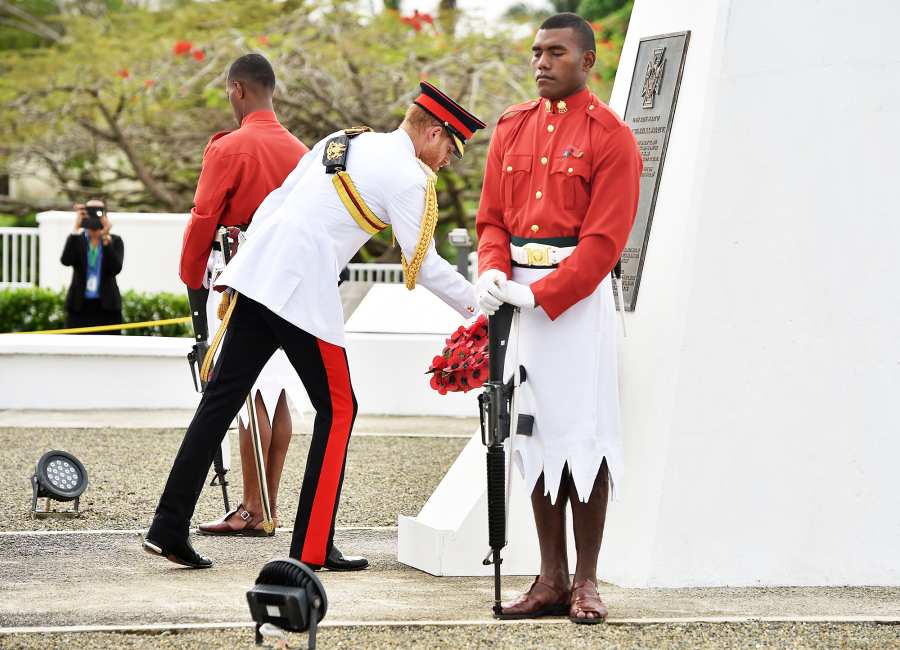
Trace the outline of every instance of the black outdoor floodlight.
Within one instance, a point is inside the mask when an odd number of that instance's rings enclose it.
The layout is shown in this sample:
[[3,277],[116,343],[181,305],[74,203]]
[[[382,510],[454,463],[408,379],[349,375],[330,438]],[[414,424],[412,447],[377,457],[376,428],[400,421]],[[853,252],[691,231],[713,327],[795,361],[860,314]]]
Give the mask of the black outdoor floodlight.
[[256,580],[255,586],[249,590],[246,594],[252,617],[256,624],[255,640],[258,646],[263,641],[260,629],[264,624],[269,624],[281,629],[296,632],[309,631],[309,650],[316,648],[316,633],[318,624],[325,616],[327,609],[327,599],[324,587],[311,569],[300,561],[290,558],[272,559],[265,564]]
[[[88,475],[82,463],[70,453],[59,450],[51,450],[42,455],[36,465],[34,474],[31,479],[33,491],[32,508],[32,518],[54,516],[78,516],[80,496],[88,486]],[[74,501],[74,510],[59,512],[50,511],[50,500],[63,502]],[[37,498],[47,499],[45,510],[41,511],[37,510]]]

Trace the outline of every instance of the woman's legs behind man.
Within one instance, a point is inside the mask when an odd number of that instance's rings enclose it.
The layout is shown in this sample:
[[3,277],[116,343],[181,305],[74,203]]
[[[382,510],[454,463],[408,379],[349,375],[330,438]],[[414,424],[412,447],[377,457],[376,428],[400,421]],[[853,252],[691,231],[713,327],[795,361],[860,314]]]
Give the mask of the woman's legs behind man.
[[[262,502],[254,459],[253,441],[249,429],[239,416],[239,445],[242,473],[242,503],[235,509],[216,521],[199,525],[199,533],[210,535],[264,536]],[[272,518],[278,526],[277,505],[278,488],[292,434],[292,422],[284,389],[280,392],[271,422],[261,393],[257,389],[255,397],[258,431],[262,449]]]

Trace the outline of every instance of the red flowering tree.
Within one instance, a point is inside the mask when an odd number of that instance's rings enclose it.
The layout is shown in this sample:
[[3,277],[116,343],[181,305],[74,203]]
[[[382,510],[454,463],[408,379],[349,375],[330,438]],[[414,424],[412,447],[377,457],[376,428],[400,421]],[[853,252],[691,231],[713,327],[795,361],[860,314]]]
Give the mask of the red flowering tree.
[[[103,193],[121,210],[189,211],[205,143],[213,132],[235,127],[224,91],[224,75],[231,60],[249,51],[260,50],[271,60],[279,80],[274,102],[281,122],[308,145],[336,130],[361,123],[381,131],[395,129],[423,79],[430,80],[492,125],[505,107],[536,94],[528,67],[530,36],[514,37],[501,31],[485,32],[480,24],[469,24],[456,34],[443,23],[455,3],[442,0],[436,16],[411,12],[421,29],[405,24],[398,10],[364,17],[350,10],[351,3],[336,2],[324,13],[314,2],[221,0],[201,3],[171,3],[171,8],[150,12],[133,7],[92,17],[72,16],[63,21],[65,38],[29,51],[0,51],[0,166],[34,169],[35,164],[61,188],[54,205],[65,206],[89,193]],[[473,137],[465,158],[438,175],[440,214],[437,233],[438,245],[446,245],[446,232],[453,227],[473,227],[491,128]],[[358,259],[397,261],[399,248],[392,247],[389,231],[371,239]],[[597,38],[617,44],[619,30],[604,18]],[[598,57],[618,57],[618,45],[612,51],[601,46]],[[46,203],[33,202],[24,209],[44,208]],[[454,20],[465,21],[465,14],[453,13]]]

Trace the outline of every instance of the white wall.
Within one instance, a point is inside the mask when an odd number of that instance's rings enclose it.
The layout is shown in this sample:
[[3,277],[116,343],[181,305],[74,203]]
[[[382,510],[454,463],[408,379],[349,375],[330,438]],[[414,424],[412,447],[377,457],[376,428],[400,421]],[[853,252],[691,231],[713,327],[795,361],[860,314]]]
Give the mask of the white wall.
[[[131,289],[141,292],[155,292],[166,291],[181,294],[186,290],[178,275],[182,236],[189,214],[149,213],[123,213],[111,212],[109,216],[113,233],[122,237],[125,250],[123,269],[116,279],[122,292]],[[69,286],[72,269],[59,263],[66,237],[71,233],[75,218],[75,212],[47,211],[38,214],[40,257],[39,277],[41,286],[56,289]]]
[[191,338],[14,334],[0,336],[0,409],[67,410],[94,409],[194,409],[199,401],[189,374],[186,356],[192,345]]
[[628,478],[609,525],[604,576],[626,584],[678,585],[749,584],[900,584],[900,477],[895,466],[899,454],[900,306],[894,284],[900,273],[895,185],[900,88],[900,60],[892,46],[900,5],[888,0],[873,0],[858,7],[839,1],[637,0],[612,99],[613,107],[623,109],[639,37],[691,29],[693,33],[636,309],[629,317],[625,356],[624,397]]
[[[12,334],[0,336],[0,409],[162,409],[195,408],[199,400],[191,382],[186,356],[193,341],[189,338]],[[442,351],[445,338],[464,320],[422,287],[410,292],[402,284],[375,284],[348,321],[346,341],[351,374],[360,414],[477,417],[477,391],[441,396],[429,387],[429,377],[425,372],[434,356]],[[312,410],[308,400],[294,405],[300,411]],[[90,390],[72,390],[76,386],[89,386]]]

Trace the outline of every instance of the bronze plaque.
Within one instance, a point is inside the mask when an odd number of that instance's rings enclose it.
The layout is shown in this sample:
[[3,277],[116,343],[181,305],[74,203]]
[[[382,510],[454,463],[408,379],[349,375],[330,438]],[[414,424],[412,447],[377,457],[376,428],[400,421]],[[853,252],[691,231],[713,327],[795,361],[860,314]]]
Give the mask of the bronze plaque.
[[622,256],[622,280],[626,310],[634,311],[661,177],[690,35],[689,31],[649,37],[640,40],[624,118],[632,129],[639,145],[644,166],[640,182],[640,196],[635,222]]

